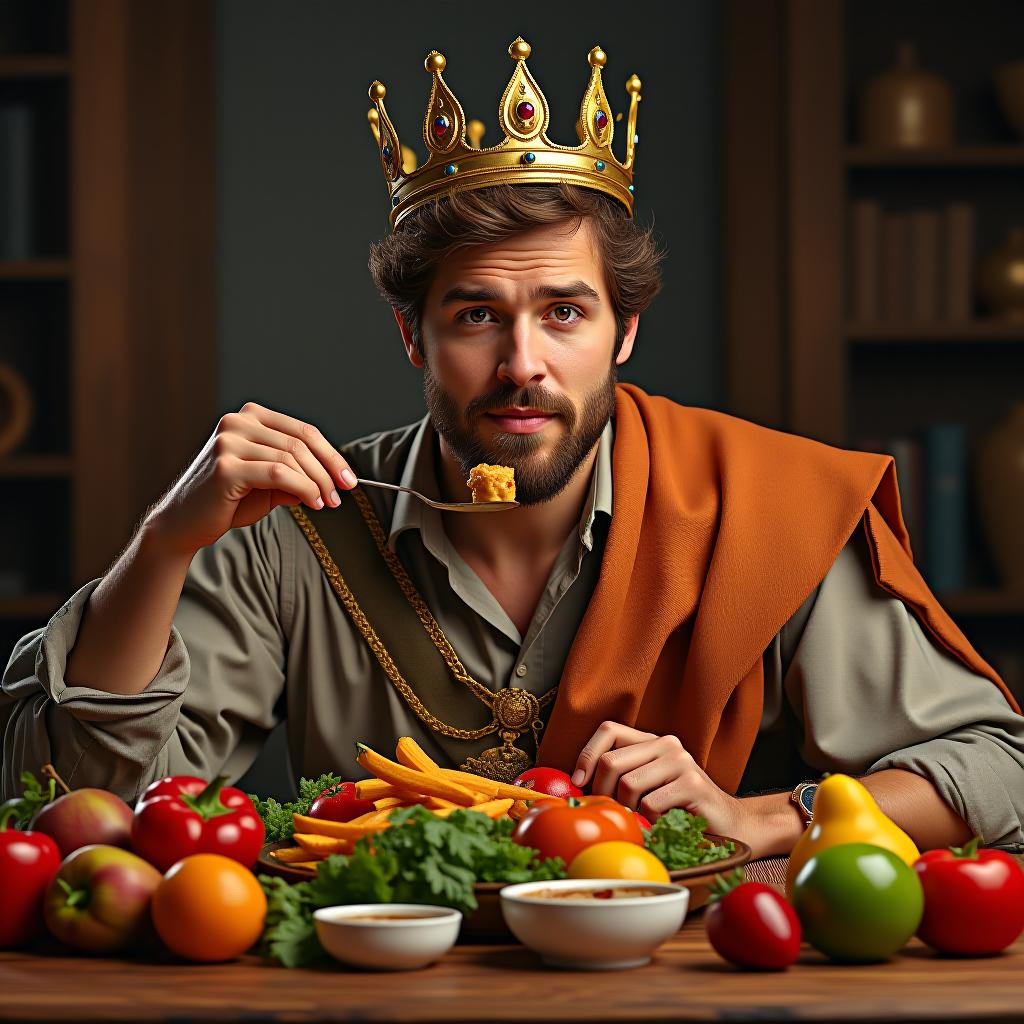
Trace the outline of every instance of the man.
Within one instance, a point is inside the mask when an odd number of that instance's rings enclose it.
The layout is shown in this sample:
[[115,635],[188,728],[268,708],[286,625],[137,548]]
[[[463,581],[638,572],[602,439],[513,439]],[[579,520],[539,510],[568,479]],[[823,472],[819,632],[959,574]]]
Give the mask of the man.
[[[506,143],[486,152],[464,143],[462,112],[443,80],[444,57],[426,58],[435,80],[424,133],[431,157],[419,172],[398,167],[399,142],[375,82],[375,135],[391,192],[393,232],[373,248],[370,271],[393,309],[409,360],[423,372],[428,415],[418,423],[336,448],[315,426],[251,403],[223,417],[201,454],[153,509],[107,576],[82,588],[45,627],[21,640],[5,673],[4,792],[22,770],[51,759],[71,785],[100,785],[130,797],[167,772],[242,775],[273,724],[286,717],[294,773],[355,775],[353,739],[389,750],[399,735],[411,734],[441,761],[500,776],[539,759],[653,816],[679,805],[706,816],[715,832],[744,839],[758,856],[788,852],[807,822],[795,790],[824,771],[854,772],[922,848],[961,842],[977,832],[990,844],[1020,845],[1024,787],[1024,726],[1010,695],[929,594],[909,559],[890,459],[834,449],[616,386],[616,369],[632,355],[641,314],[658,290],[658,254],[649,233],[632,222],[632,142],[625,163],[615,161],[600,74],[605,54],[595,47],[575,151],[548,144],[546,101],[526,68],[529,47],[519,39],[509,50],[517,65],[499,112]],[[445,501],[465,501],[467,470],[480,461],[514,467],[521,509],[470,515],[432,510],[407,494],[354,487],[357,477],[406,486]],[[628,138],[633,139],[640,82],[632,77]]]

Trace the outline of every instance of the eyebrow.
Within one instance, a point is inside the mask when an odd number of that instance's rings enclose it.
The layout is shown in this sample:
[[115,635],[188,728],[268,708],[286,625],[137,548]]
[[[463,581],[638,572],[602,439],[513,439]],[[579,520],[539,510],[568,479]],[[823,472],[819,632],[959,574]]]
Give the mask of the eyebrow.
[[[561,299],[586,298],[599,303],[600,298],[596,290],[581,280],[563,286],[543,285],[530,290],[530,299]],[[497,291],[487,288],[469,288],[457,286],[446,292],[440,303],[441,307],[458,302],[492,302],[502,298]]]

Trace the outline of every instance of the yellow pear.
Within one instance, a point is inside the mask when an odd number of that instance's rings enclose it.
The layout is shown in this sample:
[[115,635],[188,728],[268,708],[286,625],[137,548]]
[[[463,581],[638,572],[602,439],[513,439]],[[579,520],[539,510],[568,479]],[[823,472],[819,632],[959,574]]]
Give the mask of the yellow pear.
[[820,783],[814,796],[812,822],[798,841],[790,856],[786,882],[787,895],[791,895],[794,880],[806,862],[814,855],[829,847],[846,843],[868,843],[887,849],[911,866],[921,855],[910,837],[883,813],[866,787],[855,779],[843,774],[835,774],[827,777]]

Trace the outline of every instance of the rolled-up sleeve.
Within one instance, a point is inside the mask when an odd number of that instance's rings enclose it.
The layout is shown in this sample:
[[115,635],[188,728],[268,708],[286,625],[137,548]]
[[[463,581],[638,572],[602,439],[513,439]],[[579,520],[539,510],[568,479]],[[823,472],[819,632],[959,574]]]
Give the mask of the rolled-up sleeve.
[[76,592],[44,627],[25,636],[14,649],[1,683],[0,722],[3,726],[3,773],[0,782],[4,798],[20,793],[19,775],[51,761],[69,785],[103,787],[131,801],[154,779],[169,773],[226,774],[233,779],[243,775],[278,719],[277,708],[284,686],[284,638],[280,615],[281,555],[275,516],[247,528],[233,530],[197,554],[190,567],[159,672],[139,694],[126,696],[84,686],[68,686],[63,675],[96,580]]
[[822,583],[796,637],[784,638],[783,646],[794,650],[783,681],[786,697],[802,725],[801,758],[817,770],[863,775],[891,767],[909,770],[928,778],[942,797],[986,844],[1024,849],[1024,718],[1013,711],[997,688],[936,645],[909,609],[876,585],[864,532],[857,530]]

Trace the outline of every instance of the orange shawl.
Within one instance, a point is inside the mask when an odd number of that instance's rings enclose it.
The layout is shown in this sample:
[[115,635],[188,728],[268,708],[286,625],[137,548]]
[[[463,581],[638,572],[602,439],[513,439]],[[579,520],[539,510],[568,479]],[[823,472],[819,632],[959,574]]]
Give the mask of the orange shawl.
[[599,581],[567,660],[557,698],[538,756],[539,763],[571,770],[578,754],[602,720],[611,720],[658,733],[672,732],[721,788],[735,793],[754,743],[763,712],[763,651],[826,574],[859,523],[864,523],[878,585],[905,602],[939,645],[999,687],[1014,710],[1020,710],[998,674],[975,651],[932,594],[913,563],[891,457],[838,449],[708,410],[682,406],[622,384],[617,392],[613,511]]

